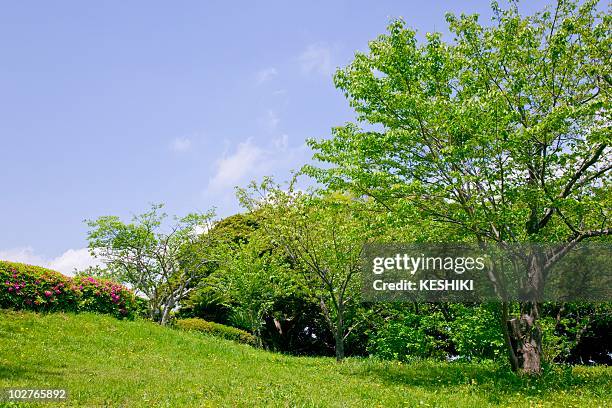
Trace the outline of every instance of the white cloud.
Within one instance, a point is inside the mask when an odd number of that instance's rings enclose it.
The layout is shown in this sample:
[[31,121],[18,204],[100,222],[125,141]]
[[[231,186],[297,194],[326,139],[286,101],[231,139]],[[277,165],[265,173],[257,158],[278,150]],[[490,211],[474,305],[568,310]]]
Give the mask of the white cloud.
[[0,260],[4,260],[8,261],[24,263],[32,265],[38,265],[42,266],[45,264],[45,260],[41,257],[35,254],[32,247],[22,247],[18,248],[15,248],[3,250],[0,250]]
[[280,119],[274,110],[270,109],[266,111],[266,113],[260,120],[260,121],[264,126],[267,129],[271,131],[275,130],[280,122]]
[[182,137],[184,138],[176,138],[172,141],[171,145],[171,149],[176,152],[180,153],[185,152],[190,150],[192,145],[190,138],[186,138]]
[[284,151],[288,149],[289,145],[288,135],[287,134],[283,134],[278,138],[274,140],[273,141],[273,145],[277,150]]
[[265,153],[261,148],[253,144],[250,138],[239,144],[235,152],[231,155],[227,155],[218,161],[215,175],[211,179],[209,183],[209,187],[216,189],[235,185],[256,166],[260,163]]
[[90,266],[101,266],[101,262],[90,255],[88,248],[83,248],[79,249],[69,249],[58,257],[51,260],[48,264],[48,268],[59,271],[65,274],[73,274],[74,270],[82,270]]
[[73,249],[69,249],[59,256],[55,258],[49,259],[36,254],[32,247],[23,247],[4,250],[0,250],[0,259],[9,261],[18,262],[45,267],[54,270],[58,271],[66,275],[73,276],[75,269],[80,270],[84,269],[90,266],[101,265],[100,261],[92,257],[87,248]]
[[266,146],[256,145],[251,138],[238,144],[234,152],[226,155],[216,163],[215,174],[209,180],[207,192],[218,192],[225,189],[232,189],[238,185],[245,184],[251,180],[260,178],[266,175],[279,175],[279,173],[288,172],[306,161],[308,156],[308,148],[304,145],[291,147],[288,136],[284,134],[273,140]]
[[279,74],[275,67],[268,67],[257,72],[256,79],[256,84],[259,85],[270,80]]
[[307,74],[315,72],[325,76],[329,75],[333,72],[331,47],[324,43],[314,43],[316,44],[311,44],[302,52],[298,58],[302,71]]

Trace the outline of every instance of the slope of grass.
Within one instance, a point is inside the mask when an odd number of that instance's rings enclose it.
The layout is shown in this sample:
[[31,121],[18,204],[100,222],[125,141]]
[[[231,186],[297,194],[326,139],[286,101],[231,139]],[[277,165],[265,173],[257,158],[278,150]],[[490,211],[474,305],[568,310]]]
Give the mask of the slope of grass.
[[146,321],[119,321],[110,317],[91,314],[52,314],[42,315],[26,312],[0,311],[0,388],[65,388],[69,393],[68,406],[307,406],[370,407],[433,406],[437,407],[522,406],[611,406],[610,389],[612,369],[604,367],[577,367],[550,371],[538,380],[520,378],[492,364],[423,362],[404,364],[363,359],[350,359],[340,365],[330,358],[291,357],[267,352],[200,334],[163,328]]

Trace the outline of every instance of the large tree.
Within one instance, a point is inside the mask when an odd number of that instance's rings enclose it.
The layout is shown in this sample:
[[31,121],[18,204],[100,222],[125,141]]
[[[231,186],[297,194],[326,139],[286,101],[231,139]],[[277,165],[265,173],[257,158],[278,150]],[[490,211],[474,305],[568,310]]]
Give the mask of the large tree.
[[176,217],[169,225],[165,223],[167,215],[160,211],[163,205],[153,205],[150,211],[133,217],[132,223],[126,223],[116,216],[102,216],[95,220],[86,221],[90,229],[88,234],[89,246],[92,255],[102,260],[112,276],[147,297],[150,317],[164,326],[168,321],[171,311],[196,288],[202,278],[210,271],[209,266],[213,260],[202,253],[204,241],[200,235],[210,229],[213,213],[193,213],[181,218]]
[[[581,240],[610,234],[610,126],[609,95],[612,76],[610,16],[598,11],[597,2],[558,1],[555,6],[531,16],[522,16],[514,2],[504,11],[494,2],[492,24],[481,25],[477,15],[446,15],[453,41],[444,41],[440,33],[427,33],[423,42],[402,20],[391,23],[387,33],[370,42],[368,53],[357,53],[353,62],[335,74],[335,85],[342,90],[358,115],[358,122],[335,128],[331,140],[310,140],[316,158],[328,164],[320,168],[309,166],[306,171],[333,188],[347,189],[373,197],[392,211],[408,206],[418,211],[418,217],[452,225],[478,242],[502,245],[531,242],[559,243],[542,258],[534,252],[526,254],[527,276],[524,291],[539,290],[549,268]],[[508,324],[504,326],[512,367],[524,373],[538,373],[541,369],[541,332],[538,326],[539,303],[533,301],[521,303],[518,317],[507,316]]]

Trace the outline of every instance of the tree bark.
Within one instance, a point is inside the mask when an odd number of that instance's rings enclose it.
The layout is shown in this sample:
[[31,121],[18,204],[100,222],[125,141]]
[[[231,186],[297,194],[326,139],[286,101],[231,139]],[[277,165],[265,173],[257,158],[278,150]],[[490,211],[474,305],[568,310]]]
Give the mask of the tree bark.
[[[537,322],[539,315],[537,302],[528,302],[521,305],[521,312],[520,317],[507,320],[507,326],[509,335],[512,354],[511,361],[512,365],[519,373],[529,375],[536,375],[541,373],[542,345],[542,334]],[[512,361],[513,357],[516,360]]]
[[339,303],[337,314],[337,318],[335,334],[335,348],[336,360],[339,362],[344,359],[344,331],[343,312],[343,308]]
[[162,326],[166,325],[169,319],[171,310],[173,309],[175,303],[173,299],[171,299],[164,305],[160,323]]
[[148,306],[149,312],[149,316],[152,321],[157,321],[157,317],[159,313],[160,308],[156,302],[150,298]]
[[511,333],[510,329],[509,314],[509,307],[508,302],[502,302],[501,309],[501,324],[509,360],[513,371],[516,372],[519,370],[519,365],[517,357],[513,346]]
[[343,360],[344,358],[344,340],[342,334],[343,333],[336,333],[335,340],[335,348],[336,360],[339,362]]
[[519,278],[522,282],[520,296],[523,300],[520,304],[520,312],[518,317],[509,319],[506,306],[504,317],[507,321],[504,335],[508,336],[507,342],[510,346],[509,355],[512,369],[521,374],[536,375],[541,373],[542,347],[542,333],[538,324],[539,314],[538,301],[542,300],[544,284],[544,259],[540,249],[532,245],[529,249],[527,261],[524,265],[526,272],[525,279]]

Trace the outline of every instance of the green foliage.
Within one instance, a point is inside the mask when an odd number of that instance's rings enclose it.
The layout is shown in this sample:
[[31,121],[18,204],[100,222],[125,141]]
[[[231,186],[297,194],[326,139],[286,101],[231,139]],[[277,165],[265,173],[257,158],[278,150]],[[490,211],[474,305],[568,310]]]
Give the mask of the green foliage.
[[418,211],[416,216],[447,223],[481,240],[504,241],[563,241],[607,234],[612,195],[608,186],[611,181],[609,92],[612,78],[610,58],[610,16],[597,10],[597,2],[559,1],[553,14],[550,10],[523,17],[514,3],[505,11],[493,5],[493,25],[483,26],[475,15],[447,16],[450,31],[455,37],[452,42],[444,42],[440,33],[427,34],[425,42],[417,41],[416,33],[400,20],[390,23],[387,33],[370,42],[368,53],[357,53],[351,64],[336,73],[335,82],[357,113],[358,122],[335,128],[331,139],[310,140],[316,159],[331,164],[317,168],[307,165],[304,170],[333,189],[350,189],[361,195],[366,194],[395,209],[407,205]]
[[215,271],[210,276],[202,280],[200,287],[192,292],[181,304],[181,308],[178,312],[178,318],[195,317],[199,317],[204,319],[221,323],[227,323],[231,312],[229,305],[230,300],[226,298],[225,294],[215,283]]
[[272,311],[277,300],[291,295],[296,289],[296,284],[288,270],[289,264],[272,249],[267,241],[253,237],[249,242],[222,247],[222,255],[219,269],[214,274],[215,283],[221,292],[225,293],[231,312],[229,318],[233,324],[248,330],[260,337],[265,317]]
[[373,332],[368,345],[368,351],[373,355],[384,359],[404,361],[426,358],[442,358],[446,356],[446,340],[443,336],[444,319],[440,313],[421,314],[405,311],[399,316],[382,325]]
[[[610,211],[612,207],[611,117],[610,112],[612,17],[598,8],[598,1],[556,1],[555,8],[524,17],[514,1],[504,10],[494,1],[492,24],[482,25],[476,15],[446,15],[453,41],[444,41],[441,33],[428,33],[424,41],[418,41],[416,33],[401,20],[392,21],[387,33],[369,42],[369,51],[356,53],[353,61],[335,74],[335,85],[344,93],[358,120],[332,130],[333,137],[308,142],[322,166],[305,165],[304,171],[334,191],[348,191],[374,199],[407,224],[423,220],[446,224],[457,231],[439,239],[465,237],[482,245],[533,242],[557,243],[543,257],[532,251],[514,258],[522,275],[517,281],[523,294],[544,293],[548,270],[583,240],[612,235]],[[531,373],[540,373],[541,330],[538,326],[538,304],[525,301],[517,321],[516,330],[509,332],[514,346],[509,355],[513,367]],[[499,294],[503,292],[504,274],[491,267],[489,275]]]
[[329,354],[329,330],[322,318],[317,300],[312,298],[301,282],[301,277],[291,260],[275,240],[271,239],[263,223],[263,215],[260,210],[231,216],[215,223],[205,238],[208,256],[213,256],[216,262],[210,275],[202,280],[200,286],[181,304],[180,317],[196,317],[245,329],[256,336],[260,345],[267,349],[297,354]]
[[121,285],[107,279],[81,276],[73,278],[74,285],[78,285],[80,296],[77,310],[110,314],[119,317],[132,317],[141,310],[142,299],[137,299],[133,292]]
[[458,304],[422,304],[403,307],[396,304],[383,310],[373,328],[369,331],[368,352],[380,358],[404,361],[426,358],[457,358],[462,360],[483,359],[497,359],[504,356],[504,341],[499,326],[501,322],[497,304],[470,305]]
[[201,279],[209,273],[209,265],[215,261],[203,256],[194,248],[201,248],[202,241],[199,232],[209,230],[213,213],[193,213],[183,217],[175,217],[172,225],[166,229],[165,221],[168,216],[161,211],[163,204],[152,205],[151,211],[133,217],[132,223],[125,223],[115,216],[105,216],[86,222],[90,228],[88,235],[89,245],[92,255],[103,259],[107,270],[100,273],[109,274],[124,283],[131,285],[136,291],[145,295],[149,300],[149,316],[162,324],[169,320],[171,311],[196,287]]
[[449,323],[449,339],[452,343],[458,355],[462,357],[473,358],[485,358],[496,359],[501,357],[505,357],[505,343],[500,329],[501,321],[499,309],[499,305],[493,304],[487,304],[472,306],[472,307],[460,304],[449,305],[454,318]]
[[543,357],[547,363],[572,361],[577,362],[592,360],[600,362],[610,361],[610,356],[605,357],[609,351],[609,341],[612,330],[612,305],[608,303],[596,303],[577,302],[573,303],[547,303],[543,305],[542,327],[543,339]]
[[219,241],[227,244],[231,243],[236,244],[243,244],[249,241],[251,237],[259,228],[258,213],[238,213],[225,218],[215,223],[211,230],[215,236]]
[[542,329],[542,338],[543,360],[550,364],[560,357],[567,355],[572,347],[572,342],[570,338],[565,336],[559,335],[556,331],[556,323],[555,319],[549,316],[545,316],[540,321],[540,325]]
[[294,272],[294,281],[298,281],[312,299],[317,299],[326,322],[335,339],[335,352],[339,360],[344,357],[344,342],[363,316],[358,316],[360,292],[361,255],[364,244],[380,235],[379,224],[371,220],[361,209],[368,204],[352,196],[333,192],[306,192],[295,189],[295,178],[285,190],[268,177],[261,184],[251,183],[248,189],[239,190],[238,196],[243,206],[252,211],[257,211],[268,241],[282,250],[291,263],[290,271]]
[[0,261],[0,308],[13,308],[18,310],[51,311],[93,312],[109,314],[119,318],[133,318],[138,309],[137,300],[134,294],[128,289],[112,281],[104,279],[82,276],[71,278],[54,271],[39,267],[16,263]]
[[179,319],[174,322],[175,326],[184,330],[193,330],[229,340],[231,340],[250,345],[255,346],[258,340],[251,334],[243,330],[213,322],[210,322],[202,319],[194,318],[188,318],[186,319]]

